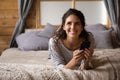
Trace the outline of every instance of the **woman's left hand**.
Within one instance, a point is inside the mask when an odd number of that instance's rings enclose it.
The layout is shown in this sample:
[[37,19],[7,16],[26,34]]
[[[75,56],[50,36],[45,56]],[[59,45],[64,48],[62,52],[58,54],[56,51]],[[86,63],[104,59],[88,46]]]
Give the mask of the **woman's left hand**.
[[84,51],[84,54],[85,60],[88,60],[92,58],[94,51],[94,50],[90,48],[88,50],[87,47]]

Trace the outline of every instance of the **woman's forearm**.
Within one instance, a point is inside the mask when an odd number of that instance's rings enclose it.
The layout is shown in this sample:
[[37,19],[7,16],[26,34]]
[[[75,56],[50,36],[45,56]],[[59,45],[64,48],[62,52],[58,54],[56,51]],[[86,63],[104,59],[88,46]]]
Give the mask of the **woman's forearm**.
[[64,67],[64,68],[69,69],[74,69],[75,65],[76,67],[76,63],[72,58]]

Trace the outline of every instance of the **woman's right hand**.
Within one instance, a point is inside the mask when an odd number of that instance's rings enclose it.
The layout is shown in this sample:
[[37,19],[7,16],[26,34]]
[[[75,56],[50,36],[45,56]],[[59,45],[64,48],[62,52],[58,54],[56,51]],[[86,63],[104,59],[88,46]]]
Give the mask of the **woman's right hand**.
[[73,53],[73,57],[72,60],[76,63],[74,64],[80,63],[80,61],[84,59],[84,51],[82,50],[75,50]]
[[73,58],[63,67],[69,69],[73,69],[77,64],[81,62],[82,59],[83,61],[84,57],[84,51],[82,50],[75,50],[73,53]]

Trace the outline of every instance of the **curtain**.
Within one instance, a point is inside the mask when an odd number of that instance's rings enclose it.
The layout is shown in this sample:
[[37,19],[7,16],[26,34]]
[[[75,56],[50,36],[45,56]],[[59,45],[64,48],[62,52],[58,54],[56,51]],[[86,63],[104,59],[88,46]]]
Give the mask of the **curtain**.
[[[114,37],[114,39],[116,42],[117,45],[120,46],[120,28],[118,24],[120,23],[118,23],[119,17],[119,4],[118,0],[104,0],[105,5],[110,19],[111,23],[111,27],[114,31],[116,37]],[[117,40],[115,40],[115,39],[116,39]]]
[[25,20],[28,13],[32,4],[33,0],[18,0],[18,7],[19,15],[18,13],[19,17],[19,18],[17,22],[13,33],[12,36],[9,47],[17,47],[17,45],[16,40],[15,40],[18,35],[22,32],[24,28],[23,29],[25,21]]

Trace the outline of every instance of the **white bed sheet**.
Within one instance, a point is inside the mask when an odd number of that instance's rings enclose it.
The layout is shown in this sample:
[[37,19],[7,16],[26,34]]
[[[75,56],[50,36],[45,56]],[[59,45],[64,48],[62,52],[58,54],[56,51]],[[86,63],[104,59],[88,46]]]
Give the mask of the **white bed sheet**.
[[29,64],[40,64],[47,65],[51,65],[51,63],[49,57],[49,51],[45,50],[47,51],[44,50],[40,51],[22,51],[17,48],[11,48],[9,49],[8,49],[2,52],[2,55],[0,57],[0,62],[5,63],[14,63]]

